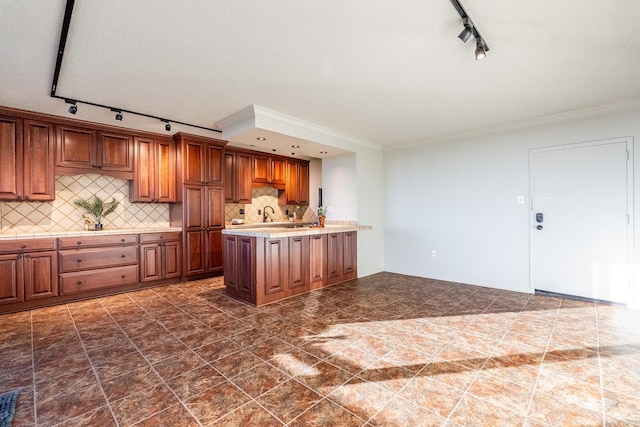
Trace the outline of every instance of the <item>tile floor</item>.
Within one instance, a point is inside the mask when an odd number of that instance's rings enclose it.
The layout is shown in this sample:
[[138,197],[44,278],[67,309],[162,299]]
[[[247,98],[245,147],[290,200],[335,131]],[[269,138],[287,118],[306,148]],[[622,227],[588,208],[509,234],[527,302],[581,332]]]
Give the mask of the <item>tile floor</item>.
[[381,273],[261,308],[254,308],[225,297],[220,278],[168,286],[38,310],[0,316],[0,392],[22,387],[13,426],[417,426],[578,426],[640,426],[640,312],[619,307],[524,294],[385,273]]

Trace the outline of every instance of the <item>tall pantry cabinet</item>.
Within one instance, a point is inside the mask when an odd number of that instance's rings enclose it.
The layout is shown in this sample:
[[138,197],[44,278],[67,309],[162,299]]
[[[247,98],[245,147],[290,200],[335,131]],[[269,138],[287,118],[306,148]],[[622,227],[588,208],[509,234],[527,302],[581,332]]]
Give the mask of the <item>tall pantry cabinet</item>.
[[171,225],[183,227],[183,279],[194,279],[223,274],[222,249],[222,230],[224,226],[224,181],[223,168],[225,141],[179,133],[174,136],[178,158],[177,166],[179,170],[176,175],[178,179],[178,193],[177,202],[171,206]]

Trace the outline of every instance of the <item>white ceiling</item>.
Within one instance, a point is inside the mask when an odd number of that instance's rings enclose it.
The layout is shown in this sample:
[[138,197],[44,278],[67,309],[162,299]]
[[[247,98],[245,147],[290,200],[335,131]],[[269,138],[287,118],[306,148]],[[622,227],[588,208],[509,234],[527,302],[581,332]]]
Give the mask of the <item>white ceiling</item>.
[[[252,105],[289,119],[385,149],[517,124],[523,125],[547,117],[571,117],[570,113],[637,103],[640,99],[640,0],[541,0],[530,2],[499,0],[461,0],[491,49],[484,61],[475,61],[473,38],[465,45],[456,37],[462,29],[461,20],[449,0],[297,0],[205,0],[103,1],[77,0],[56,94],[214,128]],[[0,65],[0,105],[67,116],[65,103],[49,96],[66,0],[0,0]],[[262,129],[269,135],[267,143],[277,144],[278,132],[256,126],[236,134],[224,134],[238,145],[249,144]],[[78,118],[114,124],[111,111],[79,105]],[[161,131],[163,123],[126,114],[122,126]],[[310,156],[331,145],[321,140],[304,154]],[[278,147],[282,151],[290,150],[290,139]],[[175,126],[174,130],[194,132],[192,128]]]

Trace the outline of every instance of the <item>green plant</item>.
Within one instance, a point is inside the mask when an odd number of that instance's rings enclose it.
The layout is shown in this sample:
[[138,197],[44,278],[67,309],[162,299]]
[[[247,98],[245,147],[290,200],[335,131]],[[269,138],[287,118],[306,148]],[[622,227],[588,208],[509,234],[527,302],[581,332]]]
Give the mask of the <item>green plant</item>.
[[101,224],[104,217],[105,217],[115,211],[119,204],[113,197],[111,202],[105,202],[99,197],[96,194],[91,201],[91,199],[87,200],[81,199],[74,200],[74,204],[79,207],[85,210],[86,212],[94,217],[96,224]]
[[323,206],[319,206],[317,210],[318,214],[318,216],[326,216],[328,208]]

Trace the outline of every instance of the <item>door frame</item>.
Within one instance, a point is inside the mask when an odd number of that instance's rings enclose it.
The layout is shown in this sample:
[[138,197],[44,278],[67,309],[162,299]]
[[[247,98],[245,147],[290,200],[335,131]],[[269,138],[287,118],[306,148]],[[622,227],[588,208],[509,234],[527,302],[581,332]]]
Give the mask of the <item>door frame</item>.
[[621,143],[625,143],[627,154],[626,170],[627,204],[628,225],[627,230],[627,261],[629,282],[629,300],[626,304],[630,307],[638,307],[635,277],[635,272],[636,268],[635,263],[634,239],[635,235],[634,230],[634,139],[630,136],[584,142],[567,144],[531,149],[529,149],[529,181],[530,185],[529,192],[530,201],[529,206],[529,289],[530,293],[535,293],[534,284],[534,231],[536,223],[534,211],[534,156],[536,153],[581,148],[602,145]]

